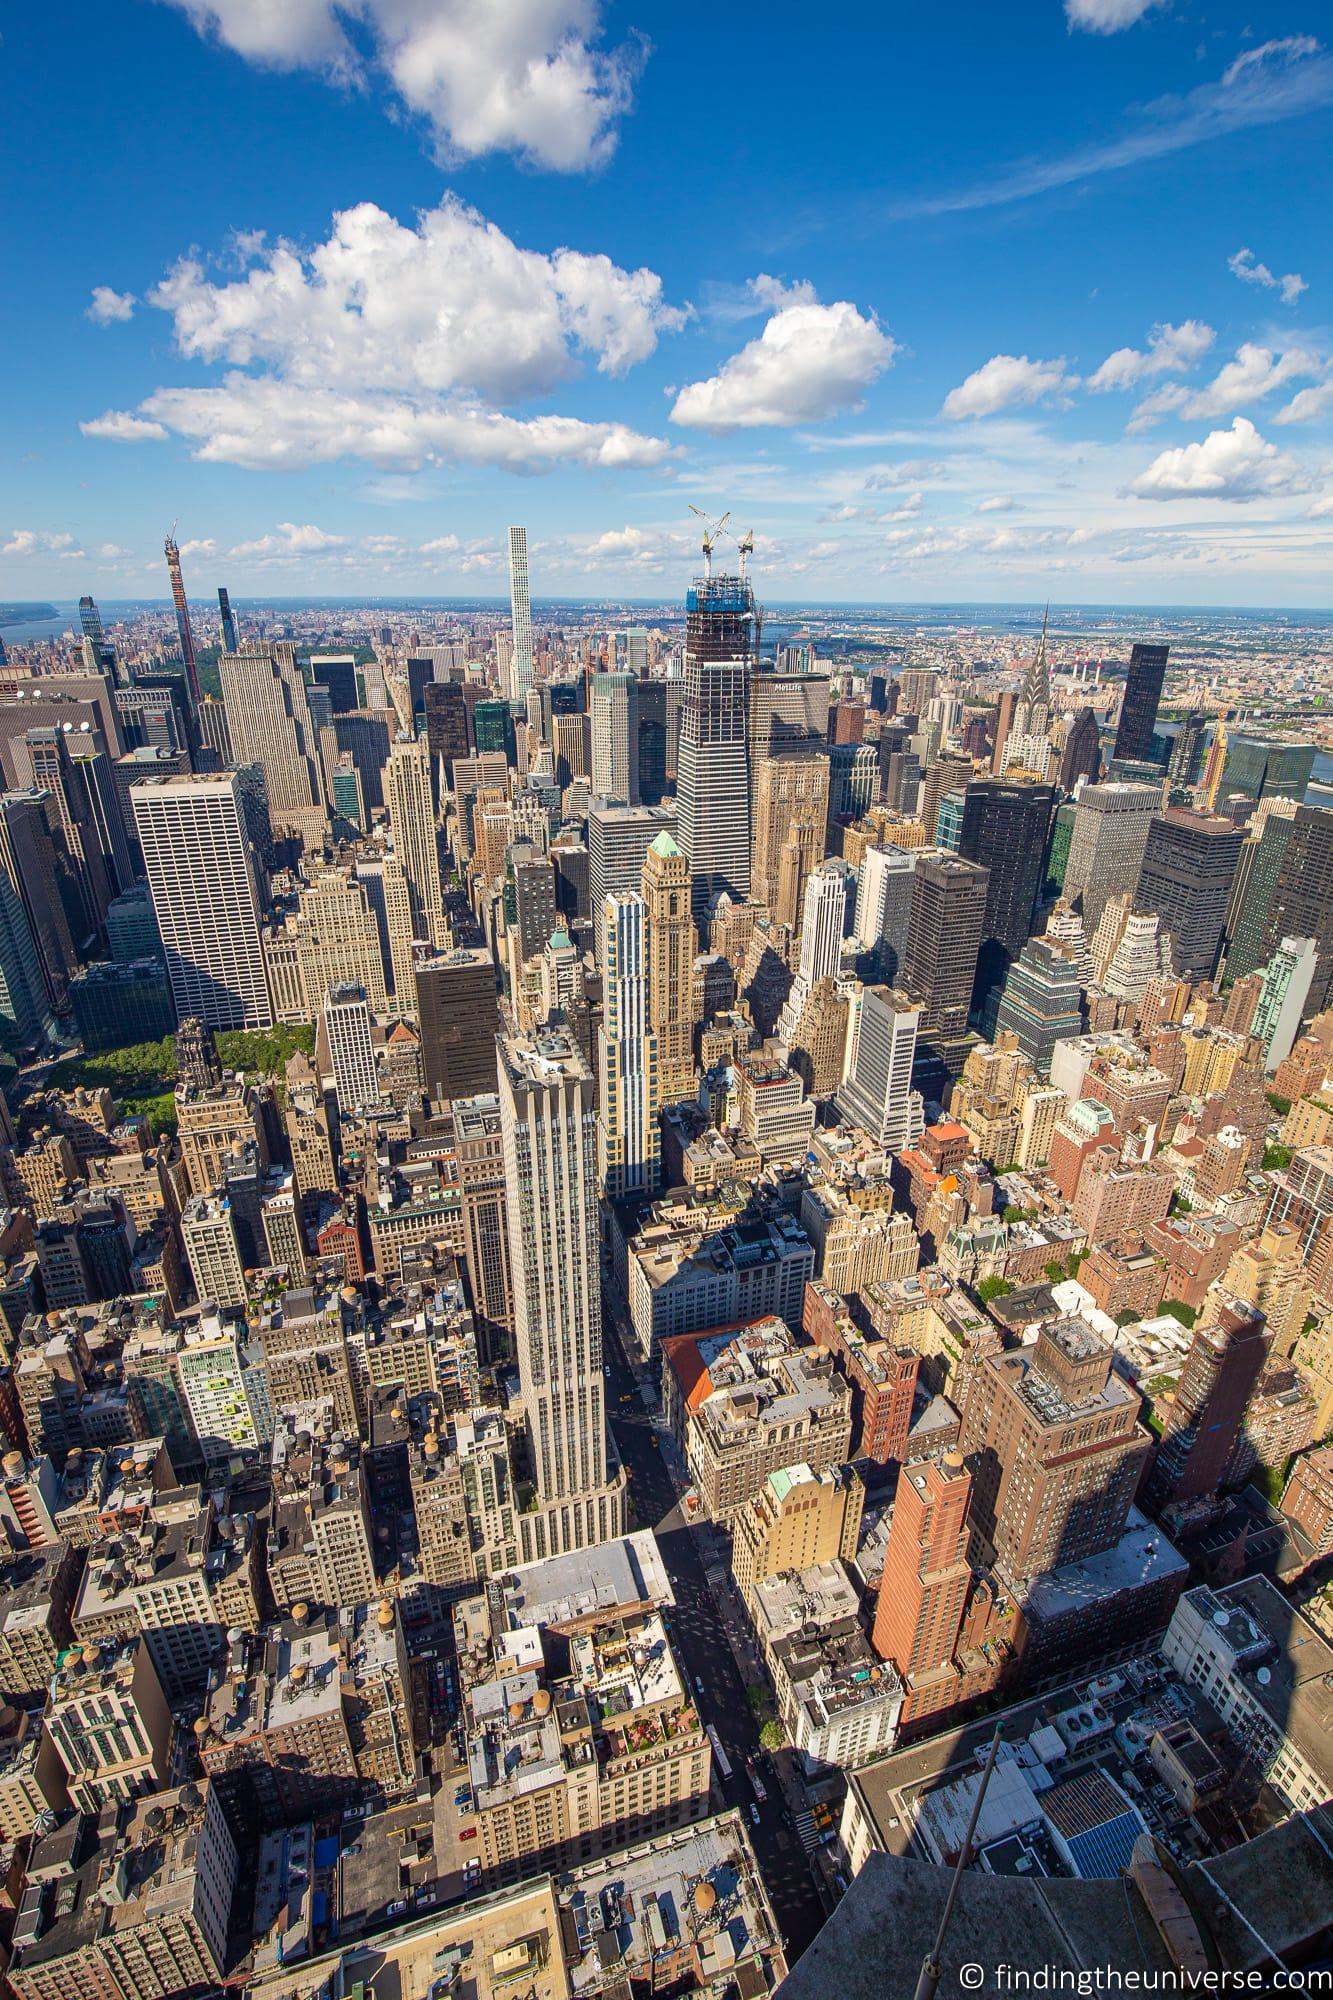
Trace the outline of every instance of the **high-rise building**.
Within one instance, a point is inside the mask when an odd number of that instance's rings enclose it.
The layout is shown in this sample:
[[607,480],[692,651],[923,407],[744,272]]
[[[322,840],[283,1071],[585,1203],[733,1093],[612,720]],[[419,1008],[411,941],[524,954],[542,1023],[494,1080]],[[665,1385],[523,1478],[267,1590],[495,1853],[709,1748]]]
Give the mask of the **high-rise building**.
[[1077,801],[1062,886],[1066,901],[1079,901],[1088,937],[1094,932],[1108,897],[1126,891],[1137,879],[1152,819],[1161,809],[1161,788],[1143,784],[1114,781],[1085,786]]
[[647,904],[642,896],[632,891],[608,897],[605,908],[604,1013],[599,1035],[598,1162],[600,1185],[609,1200],[655,1192],[660,1178],[659,1085],[656,1040],[649,1025],[649,933]]
[[380,1094],[373,1047],[371,1015],[364,986],[342,983],[329,989],[324,1003],[323,1018],[339,1109],[346,1116],[376,1105]]
[[1264,964],[1263,944],[1284,858],[1298,806],[1290,800],[1263,801],[1248,823],[1227,911],[1225,941],[1225,975],[1229,985],[1246,976]]
[[911,999],[921,1004],[918,1049],[951,1076],[959,1074],[966,1055],[969,1013],[985,919],[989,875],[985,867],[943,852],[923,853],[915,866],[909,936],[899,984]]
[[692,915],[688,864],[671,834],[664,829],[652,840],[645,858],[640,892],[648,910],[648,1025],[656,1043],[660,1103],[669,1104],[694,1096],[695,1068],[693,1049],[693,969],[696,941]]
[[263,770],[271,818],[275,827],[293,827],[307,848],[321,845],[326,827],[324,778],[316,734],[307,699],[306,684],[295,659],[295,649],[284,641],[273,647],[252,647],[221,658],[218,670],[233,758],[238,764],[257,763]]
[[1301,805],[1296,811],[1269,910],[1258,963],[1267,963],[1286,935],[1314,939],[1319,955],[1306,1006],[1307,1020],[1327,1008],[1333,995],[1333,812]]
[[182,574],[179,549],[174,537],[174,531],[166,537],[164,545],[172,593],[179,645],[192,706],[197,712],[201,697],[197,671],[196,654]]
[[258,866],[247,823],[242,774],[234,771],[214,776],[147,780],[133,787],[131,799],[178,1020],[194,1014],[214,1028],[269,1027],[273,1020],[260,935],[261,899]]
[[423,692],[425,731],[437,804],[441,790],[448,789],[454,760],[468,756],[469,749],[468,709],[462,684],[452,680],[430,682]]
[[1136,907],[1159,914],[1162,929],[1172,936],[1175,970],[1182,978],[1211,978],[1219,957],[1230,895],[1244,839],[1243,832],[1227,819],[1185,808],[1169,807],[1151,821],[1135,892]]
[[36,949],[50,1005],[58,1015],[68,1011],[68,983],[80,960],[67,913],[67,904],[78,903],[69,863],[57,834],[59,824],[56,803],[49,790],[32,787],[0,794],[0,866],[22,904]]
[[23,901],[6,871],[0,868],[0,1031],[7,1049],[16,1054],[36,1050],[55,1035],[56,1028],[38,954]]
[[605,899],[609,894],[639,888],[649,847],[661,832],[676,836],[676,817],[669,807],[647,807],[610,806],[593,808],[588,814],[587,831],[589,900],[596,928],[596,948],[600,960]]
[[1013,1032],[1020,1052],[1029,1059],[1043,1080],[1049,1078],[1055,1042],[1082,1033],[1081,984],[1078,966],[1071,953],[1044,936],[1030,939],[1006,973],[1003,987],[996,993],[995,1032]]
[[1318,951],[1312,938],[1284,938],[1264,971],[1262,987],[1248,1031],[1263,1043],[1265,1072],[1271,1076],[1291,1052],[1300,1029],[1316,967]]
[[1264,1314],[1246,1301],[1223,1295],[1207,1312],[1204,1323],[1195,1328],[1186,1362],[1170,1402],[1149,1488],[1158,1509],[1206,1499],[1217,1493],[1226,1474],[1249,1401],[1267,1360],[1270,1339]]
[[218,596],[221,636],[221,650],[225,653],[236,653],[239,649],[239,637],[236,619],[231,606],[228,588],[224,586],[218,588]]
[[498,1025],[498,1006],[494,967],[486,949],[461,947],[435,955],[420,951],[414,956],[413,968],[426,1091],[436,1105],[492,1091],[495,1086],[495,1036]]
[[679,842],[690,866],[696,922],[701,924],[720,894],[747,899],[750,891],[750,786],[748,732],[755,617],[753,590],[745,577],[707,575],[694,581],[687,596],[685,679],[678,775]]
[[855,1052],[850,1073],[837,1095],[840,1112],[869,1133],[874,1143],[896,1154],[915,1143],[925,1126],[921,1097],[910,1088],[921,1009],[903,994],[879,985],[863,991]]
[[891,845],[866,847],[859,864],[854,937],[863,951],[874,954],[876,975],[888,986],[898,982],[907,946],[917,851]]
[[591,782],[594,795],[614,803],[633,805],[639,804],[639,683],[632,674],[600,673],[591,677]]
[[1239,794],[1257,800],[1282,797],[1298,802],[1303,798],[1311,779],[1316,752],[1316,744],[1231,734],[1228,739],[1220,793],[1227,798]]
[[508,530],[511,597],[512,636],[509,695],[521,701],[533,683],[533,651],[526,528],[512,525]]
[[1135,644],[1132,648],[1113,753],[1117,760],[1152,761],[1153,739],[1170,647],[1163,645]]
[[1096,783],[1101,771],[1100,732],[1095,712],[1090,708],[1083,708],[1072,718],[1063,746],[1059,771],[1059,784],[1064,791],[1072,792],[1080,777]]
[[891,1519],[883,1573],[876,1604],[872,1642],[880,1657],[892,1661],[909,1688],[949,1669],[958,1640],[972,1574],[967,1557],[967,1519],[972,1483],[960,1452],[950,1451],[941,1459],[907,1467],[900,1474]]
[[754,802],[751,899],[768,907],[775,921],[794,929],[800,926],[806,881],[825,851],[829,780],[827,757],[787,755],[763,758],[754,774]]
[[966,789],[959,852],[962,858],[979,864],[988,870],[986,913],[973,997],[973,1012],[979,1019],[992,1007],[1011,964],[1018,956],[1031,933],[1033,914],[1042,886],[1046,846],[1055,793],[1050,784],[1026,782],[1013,775],[974,781]]
[[548,1032],[537,1038],[502,1038],[499,1045],[499,1089],[514,1292],[515,1342],[538,1506],[521,1517],[525,1560],[589,1547],[624,1532],[624,1475],[609,1473],[602,1358],[596,1159],[597,1143],[593,1080],[572,1036]]
[[439,947],[448,942],[436,820],[431,783],[430,752],[425,738],[400,738],[393,744],[385,776],[385,791],[395,852],[408,883],[415,937]]

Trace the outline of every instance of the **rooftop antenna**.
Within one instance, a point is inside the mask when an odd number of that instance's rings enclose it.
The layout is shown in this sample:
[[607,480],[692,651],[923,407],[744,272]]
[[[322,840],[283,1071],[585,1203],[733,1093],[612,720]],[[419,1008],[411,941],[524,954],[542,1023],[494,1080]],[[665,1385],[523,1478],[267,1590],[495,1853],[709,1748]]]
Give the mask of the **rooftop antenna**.
[[695,513],[704,524],[702,539],[702,549],[706,577],[711,578],[713,550],[723,528],[730,517],[730,509],[715,521],[711,521],[704,511],[692,503],[688,503],[691,511]]
[[956,1901],[963,1872],[970,1862],[975,1834],[986,1792],[995,1764],[1001,1739],[1001,1728],[997,1724],[972,1809],[964,1841],[959,1852],[934,1945],[923,1961],[913,2000],[935,2000],[941,1977],[943,1947]]

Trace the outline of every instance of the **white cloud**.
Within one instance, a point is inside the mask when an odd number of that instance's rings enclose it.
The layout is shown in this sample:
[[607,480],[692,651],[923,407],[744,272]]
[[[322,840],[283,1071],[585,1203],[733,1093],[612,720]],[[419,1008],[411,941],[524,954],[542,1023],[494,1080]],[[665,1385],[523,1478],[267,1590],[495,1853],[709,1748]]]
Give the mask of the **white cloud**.
[[790,305],[809,305],[818,302],[814,286],[809,281],[801,280],[789,285],[784,280],[762,273],[748,281],[747,288],[758,309],[779,310]]
[[285,470],[354,456],[387,467],[458,461],[523,472],[542,471],[559,462],[613,469],[656,466],[670,454],[667,441],[638,433],[619,423],[594,423],[550,414],[522,420],[458,399],[417,401],[403,397],[344,394],[233,373],[215,388],[157,390],[143,408],[175,432],[195,441],[195,456],[202,461],[233,463],[259,470]]
[[1293,304],[1308,287],[1307,281],[1298,273],[1292,272],[1278,276],[1264,263],[1256,261],[1253,252],[1247,247],[1243,247],[1228,259],[1228,267],[1236,277],[1247,283],[1256,284],[1264,288],[1279,290],[1283,303]]
[[211,388],[159,388],[136,412],[110,412],[81,426],[87,435],[127,441],[178,432],[199,441],[197,455],[260,467],[323,462],[346,454],[390,465],[457,457],[530,469],[559,457],[606,465],[656,463],[668,448],[613,424],[586,426],[565,417],[544,417],[525,424],[492,415],[496,407],[552,390],[577,371],[579,354],[592,355],[600,371],[617,375],[652,352],[661,331],[677,329],[685,314],[663,302],[661,280],[650,270],[625,271],[606,257],[561,248],[550,255],[526,250],[450,195],[408,228],[370,202],[336,214],[328,238],[308,251],[287,243],[248,245],[249,267],[233,279],[214,283],[196,258],[182,260],[150,295],[150,304],[171,314],[179,351],[192,362],[229,364],[230,372]]
[[1138,22],[1159,0],[1065,0],[1065,11],[1070,28],[1101,34],[1110,34],[1122,31]]
[[10,539],[0,547],[0,556],[25,557],[41,554],[53,554],[63,559],[83,558],[84,551],[77,545],[73,536],[66,532],[53,532],[28,529],[13,529],[10,534]]
[[1028,405],[1076,387],[1078,378],[1067,374],[1064,358],[1046,361],[1002,354],[994,356],[946,396],[941,413],[952,420],[989,416],[1010,407]]
[[879,466],[868,472],[861,484],[866,491],[892,490],[920,479],[932,479],[942,477],[948,469],[943,460],[914,459]]
[[923,511],[924,495],[920,490],[907,495],[897,508],[879,517],[882,522],[887,523],[911,520],[919,517]]
[[1310,479],[1301,466],[1265,440],[1246,417],[1236,416],[1229,430],[1213,430],[1203,441],[1163,451],[1131,484],[1128,492],[1139,497],[1160,500],[1205,498],[1241,501],[1308,490]]
[[[601,163],[615,147],[615,122],[628,107],[643,44],[607,51],[598,47],[602,19],[598,0],[505,0],[503,5],[479,6],[472,0],[271,0],[174,0],[201,34],[211,35],[252,63],[285,69],[312,68],[343,84],[366,82],[368,69],[385,77],[402,104],[429,124],[441,155],[460,159],[508,150],[555,171],[580,171]],[[360,31],[355,44],[346,29],[353,25]],[[369,43],[369,63],[360,51]]]
[[1307,511],[1307,518],[1320,519],[1333,516],[1333,492],[1313,503]]
[[975,508],[976,514],[989,514],[1008,513],[1014,511],[1016,503],[1012,496],[998,495],[981,500]]
[[681,426],[714,430],[822,421],[859,404],[869,386],[891,363],[898,348],[872,317],[865,317],[847,300],[823,306],[808,302],[786,304],[770,318],[760,335],[726,361],[716,376],[685,386],[676,397],[670,419]]
[[123,559],[130,557],[132,552],[112,542],[105,542],[99,545],[97,553],[100,559],[109,561]]
[[1124,347],[1113,352],[1088,379],[1086,387],[1093,392],[1128,389],[1146,377],[1187,369],[1195,365],[1215,342],[1214,330],[1202,322],[1190,319],[1178,325],[1159,323],[1150,330],[1146,350]]
[[229,552],[234,557],[311,554],[346,545],[346,538],[328,533],[313,525],[283,522],[278,524],[277,531],[254,540],[237,544]]
[[1316,386],[1299,391],[1292,400],[1276,413],[1274,420],[1281,425],[1309,421],[1320,416],[1333,405],[1333,380],[1328,380]]
[[1323,54],[1322,46],[1315,37],[1307,34],[1273,39],[1244,52],[1232,61],[1223,75],[1221,83],[1230,88],[1255,71],[1268,66],[1285,66]]
[[453,533],[435,538],[421,545],[421,554],[437,554],[456,553],[462,545],[458,536]]
[[152,440],[160,441],[167,438],[168,433],[161,423],[136,416],[131,412],[108,410],[101,417],[81,422],[80,429],[85,436],[106,441],[125,443]]
[[119,293],[109,286],[100,285],[93,288],[90,305],[86,309],[86,317],[99,325],[128,321],[132,318],[137,300],[133,293]]
[[217,552],[217,541],[212,538],[195,538],[187,540],[180,545],[180,554],[184,558],[194,555],[211,555]]
[[1165,386],[1137,406],[1130,420],[1130,429],[1141,430],[1170,412],[1188,419],[1221,417],[1261,399],[1293,379],[1323,373],[1323,365],[1317,355],[1297,347],[1280,353],[1254,343],[1244,343],[1210,382],[1194,392],[1178,384]]

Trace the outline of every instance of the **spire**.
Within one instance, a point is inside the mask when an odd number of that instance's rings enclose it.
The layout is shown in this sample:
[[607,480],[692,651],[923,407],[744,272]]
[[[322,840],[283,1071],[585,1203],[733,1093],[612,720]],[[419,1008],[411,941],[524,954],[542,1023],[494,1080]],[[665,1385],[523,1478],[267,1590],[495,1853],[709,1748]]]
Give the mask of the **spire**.
[[1027,708],[1029,712],[1036,708],[1043,708],[1049,711],[1051,699],[1051,688],[1046,644],[1049,609],[1048,603],[1044,611],[1042,629],[1037,648],[1028,669],[1019,698],[1019,705]]

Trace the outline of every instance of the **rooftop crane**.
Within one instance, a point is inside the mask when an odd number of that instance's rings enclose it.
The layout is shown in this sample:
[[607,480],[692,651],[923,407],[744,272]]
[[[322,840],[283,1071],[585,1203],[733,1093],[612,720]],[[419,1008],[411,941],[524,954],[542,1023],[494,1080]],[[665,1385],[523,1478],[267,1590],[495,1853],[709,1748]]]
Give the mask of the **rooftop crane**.
[[742,579],[745,578],[747,561],[754,548],[754,530],[749,530],[742,536],[737,537],[737,545],[739,560],[739,572]]
[[702,549],[706,576],[711,578],[713,550],[723,528],[730,517],[730,509],[713,523],[700,507],[688,502],[691,511],[695,513],[704,524],[702,539]]

